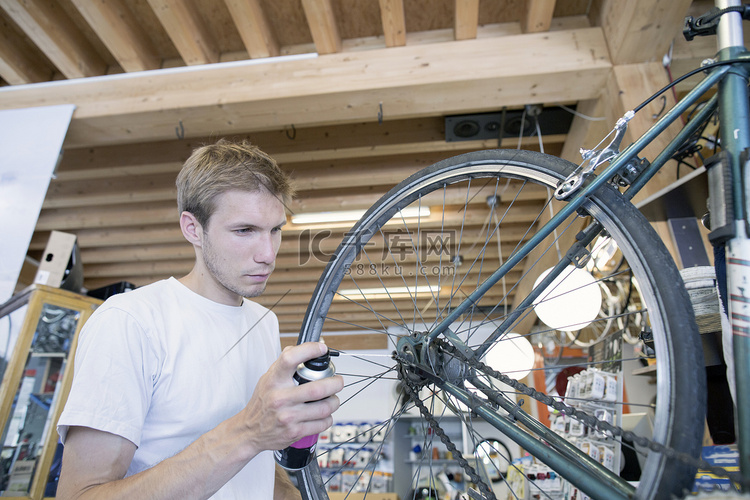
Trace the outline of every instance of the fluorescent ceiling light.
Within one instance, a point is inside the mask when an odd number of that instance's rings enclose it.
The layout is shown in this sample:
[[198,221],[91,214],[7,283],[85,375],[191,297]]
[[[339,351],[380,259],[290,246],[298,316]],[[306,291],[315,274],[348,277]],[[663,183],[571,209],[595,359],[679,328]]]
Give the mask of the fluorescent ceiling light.
[[337,299],[360,299],[405,298],[428,294],[432,295],[437,292],[437,288],[427,285],[409,287],[369,288],[359,288],[338,290],[337,295]]
[[[358,221],[366,212],[366,210],[348,210],[346,211],[337,211],[310,213],[305,213],[292,215],[291,222],[298,225],[324,223]],[[400,210],[400,215],[394,217],[412,218],[416,217],[429,216],[430,212],[429,207],[408,207]]]

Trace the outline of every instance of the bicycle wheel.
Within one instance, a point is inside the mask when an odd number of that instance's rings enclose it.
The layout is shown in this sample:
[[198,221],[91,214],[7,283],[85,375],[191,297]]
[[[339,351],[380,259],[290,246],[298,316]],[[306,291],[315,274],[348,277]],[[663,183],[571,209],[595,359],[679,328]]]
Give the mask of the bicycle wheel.
[[591,322],[586,328],[573,332],[567,332],[568,341],[580,347],[588,347],[596,343],[609,334],[616,323],[616,319],[621,316],[621,312],[617,306],[616,299],[613,295],[607,283],[600,281],[599,285],[602,295],[602,307],[598,315],[596,320]]
[[[462,488],[471,483],[487,497],[518,483],[511,479],[483,486],[481,469],[470,477],[472,451],[487,437],[499,435],[489,411],[510,422],[525,414],[524,428],[533,430],[538,422],[551,426],[579,449],[605,454],[608,448],[593,450],[606,440],[618,451],[636,449],[640,471],[637,498],[668,498],[690,486],[695,470],[678,460],[582,428],[583,434],[574,436],[582,426],[540,404],[497,380],[499,372],[524,381],[541,393],[561,397],[552,381],[565,365],[579,365],[590,373],[613,374],[621,397],[612,402],[614,422],[627,428],[636,419],[649,440],[697,457],[703,433],[705,386],[702,370],[702,353],[687,294],[679,285],[680,277],[657,235],[637,210],[609,186],[600,189],[527,256],[520,260],[519,246],[534,235],[542,222],[562,205],[550,201],[555,185],[576,167],[568,162],[535,152],[495,150],[466,154],[437,163],[408,178],[380,199],[346,235],[325,269],[307,311],[298,341],[333,340],[338,332],[361,336],[363,343],[381,342],[371,351],[344,350],[337,362],[346,381],[340,413],[351,404],[371,411],[377,420],[378,442],[319,446],[319,460],[297,477],[304,499],[326,499],[328,491],[347,493],[373,491],[381,468],[395,472],[392,488],[402,499],[425,493],[448,493],[452,483],[444,478],[463,478]],[[561,350],[545,363],[537,353],[531,376],[521,374],[515,364],[519,350],[503,362],[494,361],[495,348],[524,346],[507,340],[522,338],[535,343],[541,330],[536,317],[539,307],[520,307],[543,271],[565,257],[581,228],[599,228],[615,241],[625,260],[611,276],[597,276],[603,282],[631,272],[638,281],[643,316],[647,316],[654,340],[657,384],[641,384],[654,390],[656,396],[636,390],[630,371],[640,365],[614,330],[596,345],[569,358]],[[570,458],[550,474],[530,477],[529,470],[546,470],[546,456],[531,463],[513,462],[507,476],[521,477],[533,494],[544,496],[549,481],[538,479],[572,475],[566,470]],[[441,341],[445,335],[474,350],[483,344],[482,359],[497,372],[489,374]],[[508,268],[481,297],[462,307],[458,305],[502,265]],[[457,315],[444,334],[430,342],[420,342],[450,315]],[[330,468],[329,455],[347,445],[349,458]],[[568,395],[566,403],[578,403],[594,414],[589,397]],[[419,363],[403,345],[421,346]],[[586,252],[583,248],[575,262],[584,268]],[[472,395],[463,400],[453,386]],[[520,448],[511,446],[514,458],[519,458]],[[440,441],[443,433],[455,447]],[[624,379],[629,400],[622,398]],[[418,402],[407,395],[417,389]],[[490,342],[491,331],[500,335]]]

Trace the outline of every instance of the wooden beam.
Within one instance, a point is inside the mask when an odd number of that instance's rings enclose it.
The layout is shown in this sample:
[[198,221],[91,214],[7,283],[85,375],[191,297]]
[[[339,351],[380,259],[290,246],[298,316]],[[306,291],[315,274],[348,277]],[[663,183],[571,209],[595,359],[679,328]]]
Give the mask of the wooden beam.
[[627,1],[615,0],[604,0],[595,23],[603,28],[613,63],[617,65],[653,61],[661,61],[676,34],[674,27],[681,26],[692,0],[631,0]]
[[251,58],[274,57],[280,55],[279,44],[261,4],[260,0],[224,0],[247,51]]
[[187,65],[199,65],[219,62],[219,52],[214,39],[203,20],[199,16],[196,10],[192,8],[189,0],[148,0],[149,4]]
[[[611,124],[624,115],[626,111],[633,109],[648,97],[668,84],[669,80],[660,62],[624,65],[615,67],[606,87],[608,120]],[[672,92],[663,93],[665,101],[657,99],[640,111],[628,124],[627,132],[621,148],[622,149],[635,140],[656,122],[662,112],[671,108],[675,103]],[[674,162],[665,165],[649,182],[633,200],[636,202],[665,187],[677,180]],[[671,125],[638,155],[651,161],[680,130],[682,124],[678,122]]]
[[89,0],[72,0],[74,5],[89,24],[125,71],[130,72],[158,69],[161,65],[161,60],[142,26],[123,0],[101,0],[93,2]]
[[88,266],[94,264],[104,264],[114,262],[153,261],[160,261],[176,259],[189,259],[195,256],[193,247],[186,241],[183,242],[158,245],[127,247],[85,249],[81,251],[81,259]]
[[391,47],[404,46],[406,43],[406,30],[403,0],[379,0],[380,11],[383,31],[386,44],[386,47]]
[[[108,228],[160,224],[176,220],[177,216],[174,191],[169,191],[165,184],[171,184],[174,176],[157,178],[143,176],[141,182],[154,184],[156,193],[169,192],[164,198],[150,199],[144,195],[138,196],[136,200],[129,202],[127,193],[138,188],[123,178],[108,179],[104,182],[98,181],[73,182],[55,186],[39,218],[36,230],[68,230],[88,228]],[[299,199],[292,202],[290,206],[291,215],[298,213],[347,209],[351,210],[367,208],[392,186],[419,170],[421,166],[409,169],[395,168],[381,172],[386,180],[379,180],[373,185],[372,174],[378,167],[354,166],[349,168],[333,169],[320,175],[313,173],[296,175],[293,181],[301,186],[312,185],[301,191]],[[448,205],[460,205],[468,194],[462,190],[446,190],[444,202]],[[529,189],[519,195],[517,201],[538,201],[544,198],[544,190]],[[429,195],[424,198],[427,205],[441,205],[443,201],[439,195]],[[340,194],[336,196],[329,194],[344,186],[350,199],[343,201]],[[85,189],[99,191],[97,195],[84,195],[80,193]],[[475,196],[482,190],[478,188],[469,192]],[[315,189],[323,189],[323,196],[315,194]],[[343,186],[340,179],[347,175],[347,183]],[[73,200],[77,193],[83,199],[79,201]],[[296,225],[289,225],[288,230],[298,229]],[[107,203],[108,197],[118,202]],[[98,206],[98,210],[90,210],[92,205]],[[119,189],[123,189],[126,194],[120,194]]]
[[303,7],[316,49],[319,54],[329,54],[341,52],[342,44],[331,0],[302,0]]
[[521,15],[521,29],[523,33],[532,33],[549,31],[553,16],[556,0],[525,0]]
[[[174,220],[176,202],[171,180],[180,167],[159,170],[153,173],[171,172],[171,177],[153,177],[148,171],[148,167],[116,168],[109,176],[104,169],[90,171],[101,175],[66,177],[55,179],[37,223],[37,230],[119,227],[133,225],[156,224]],[[360,159],[353,163],[346,161],[329,163],[325,162],[284,166],[291,173],[294,184],[299,187],[297,198],[289,206],[291,213],[362,209],[369,208],[389,188],[420,169],[445,158],[444,154],[423,153],[404,158],[396,157],[390,158]],[[120,184],[119,179],[126,180],[133,176],[152,187],[146,192],[135,193],[137,186]],[[448,190],[446,200],[450,204],[461,204],[465,194]],[[538,199],[535,189],[527,189],[521,196],[522,200]],[[347,179],[345,189],[341,182],[343,176]],[[431,204],[434,196],[424,198]],[[371,174],[378,171],[377,180]],[[547,153],[558,154],[558,149]],[[92,205],[97,206],[97,210],[90,210]]]
[[44,58],[38,50],[34,47],[21,35],[0,10],[0,76],[9,84],[16,85],[41,82],[51,80],[53,76],[54,68]]
[[40,0],[4,0],[0,5],[13,20],[40,49],[61,72],[66,78],[80,78],[101,75],[106,72],[106,64],[64,11],[57,2],[52,2]]
[[599,143],[610,131],[614,125],[613,119],[604,112],[607,104],[605,96],[600,98],[580,101],[576,108],[577,114],[574,118],[566,138],[564,146],[560,157],[577,165],[582,162],[580,149],[594,149]]
[[141,203],[130,205],[101,206],[99,210],[93,211],[88,207],[45,210],[39,217],[35,230],[39,231],[56,230],[60,231],[85,228],[105,228],[119,227],[131,225],[136,221],[138,225],[151,224],[159,224],[175,222],[178,216],[176,205],[176,200],[169,200],[165,202],[151,203]]
[[[114,262],[86,263],[86,277],[115,277],[123,275],[134,276],[149,276],[160,272],[169,273],[178,273],[185,269],[189,270],[195,260],[194,253],[185,251],[185,258],[176,257],[171,259]],[[326,262],[316,259],[307,259],[307,256],[301,256],[296,253],[278,256],[275,263],[279,269],[293,269],[300,272],[302,268],[311,270],[318,275],[322,274]],[[315,280],[302,280],[302,276],[292,276],[292,282],[297,292],[307,291],[312,292]],[[392,276],[381,281],[373,279],[371,283],[373,287],[381,287],[390,280],[399,286],[404,286],[403,279],[399,276]],[[418,268],[416,261],[412,259],[398,262],[405,272]],[[475,281],[481,273],[478,267],[465,274],[461,274],[461,278],[468,276]],[[391,265],[391,275],[396,265],[386,256],[383,261],[384,265]],[[492,255],[485,255],[489,262],[489,256],[497,264],[497,251]],[[378,259],[381,255],[381,251],[371,251],[371,255]],[[509,243],[506,250],[511,251],[515,246]],[[295,241],[291,239],[288,244],[294,245]],[[453,266],[449,263],[444,263],[445,266]],[[365,283],[359,283],[364,289]],[[273,283],[281,282],[274,279]],[[483,276],[487,275],[486,271]]]
[[476,38],[477,34],[479,11],[479,0],[455,0],[455,16],[454,23],[455,39],[458,40],[472,39]]
[[[256,132],[236,139],[246,138],[272,156],[286,170],[297,170],[312,162],[340,160],[358,160],[365,157],[399,165],[420,165],[425,167],[445,157],[471,151],[497,148],[497,139],[466,141],[445,141],[444,120],[441,116],[403,120],[394,120],[380,124],[376,122],[295,129],[295,137],[292,141],[284,131]],[[176,176],[182,163],[197,145],[211,143],[215,138],[208,137],[187,141],[161,141],[138,144],[117,145],[94,148],[74,148],[66,150],[57,173],[57,181],[79,180],[173,172]],[[545,149],[556,155],[566,135],[544,135]],[[523,149],[531,149],[538,144],[538,137],[524,137],[520,142]],[[518,144],[518,138],[504,138],[500,147],[515,148]]]
[[[292,124],[303,126],[346,124],[376,120],[381,102],[385,120],[432,116],[471,111],[495,111],[503,106],[518,106],[533,102],[571,102],[598,96],[611,69],[601,28],[583,29],[472,40],[461,43],[398,47],[247,65],[222,65],[145,75],[115,76],[77,82],[68,81],[36,88],[16,87],[0,88],[0,108],[32,107],[44,104],[73,103],[77,105],[66,141],[68,147],[170,139],[181,123],[186,137],[204,137],[283,128]],[[504,49],[509,46],[518,47],[511,52]]]

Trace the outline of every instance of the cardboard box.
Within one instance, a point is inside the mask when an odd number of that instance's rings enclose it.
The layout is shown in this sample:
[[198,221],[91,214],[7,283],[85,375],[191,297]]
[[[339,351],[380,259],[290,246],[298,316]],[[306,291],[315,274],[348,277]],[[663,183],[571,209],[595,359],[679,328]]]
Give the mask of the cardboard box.
[[41,260],[34,281],[35,284],[41,284],[53,287],[60,287],[65,276],[65,272],[75,247],[76,239],[76,235],[57,231],[52,231]]
[[[712,465],[722,467],[731,472],[739,472],[740,467],[739,460],[739,452],[736,444],[730,445],[720,445],[704,446],[702,450],[701,458]],[[696,474],[696,477],[693,489],[694,494],[700,491],[736,491],[729,478],[717,476],[707,470],[699,469]]]

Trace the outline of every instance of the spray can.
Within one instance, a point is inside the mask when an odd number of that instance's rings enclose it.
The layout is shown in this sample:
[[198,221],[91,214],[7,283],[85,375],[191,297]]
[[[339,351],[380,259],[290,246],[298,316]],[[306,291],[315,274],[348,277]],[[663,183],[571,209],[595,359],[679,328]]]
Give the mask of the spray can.
[[[274,455],[277,463],[286,470],[293,471],[300,470],[309,464],[313,458],[318,438],[316,434],[301,439],[282,450],[275,450]],[[338,356],[339,352],[330,350],[322,356],[307,361],[299,365],[293,377],[298,384],[302,384],[332,376],[335,374],[335,368],[333,364],[330,360],[331,356]]]

